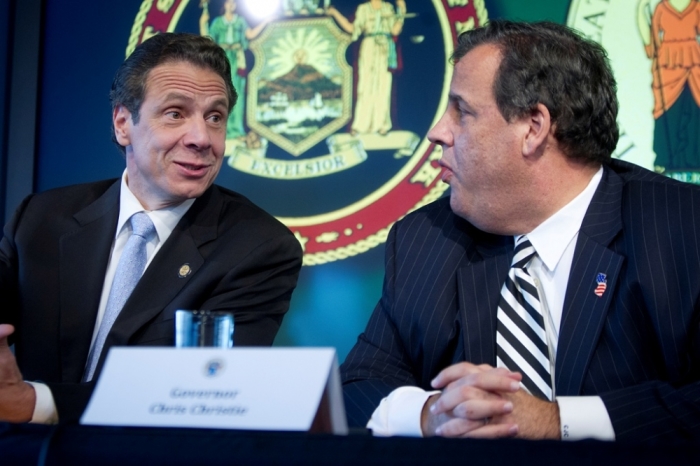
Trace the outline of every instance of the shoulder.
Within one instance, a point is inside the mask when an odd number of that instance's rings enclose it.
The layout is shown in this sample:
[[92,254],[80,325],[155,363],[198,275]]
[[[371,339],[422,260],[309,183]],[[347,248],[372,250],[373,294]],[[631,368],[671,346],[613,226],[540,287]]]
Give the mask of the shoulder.
[[695,212],[700,204],[700,186],[677,181],[670,178],[624,162],[617,162],[609,166],[614,175],[609,177],[614,182],[621,183],[620,215],[623,234],[620,238],[625,238],[625,242],[636,249],[644,250],[647,258],[651,252],[647,249],[653,246],[656,254],[669,255],[685,254],[685,248],[697,245],[700,238],[700,219]]
[[6,226],[5,234],[16,235],[23,238],[29,238],[36,234],[42,235],[44,239],[50,234],[60,234],[74,229],[78,226],[77,217],[87,212],[88,216],[100,215],[111,211],[118,212],[119,190],[119,181],[115,179],[57,188],[28,196],[15,211],[13,216]]
[[51,189],[43,192],[31,195],[25,200],[24,204],[27,209],[34,210],[48,211],[55,215],[61,213],[74,214],[89,205],[102,196],[111,188],[114,187],[116,196],[114,201],[118,201],[118,189],[119,191],[118,179],[110,179],[95,182],[73,185]]
[[448,242],[465,244],[466,239],[477,234],[478,230],[465,220],[455,214],[450,207],[450,197],[444,197],[418,209],[396,223],[393,229],[396,240],[399,245]]
[[430,228],[430,226],[437,224],[442,224],[444,220],[457,218],[450,208],[450,196],[441,198],[422,207],[416,210],[397,222],[396,229],[410,229],[418,227]]
[[226,229],[243,224],[250,229],[258,234],[277,236],[293,236],[290,230],[282,223],[273,216],[241,194],[229,189],[216,185],[212,186],[212,200],[217,199],[213,202],[220,203],[221,207],[218,220],[221,229]]
[[200,238],[217,238],[211,245],[217,248],[219,254],[239,254],[242,250],[246,254],[257,253],[270,257],[285,257],[301,263],[302,251],[300,243],[291,231],[281,222],[241,194],[214,184],[192,207],[185,216],[192,225],[192,233]]
[[369,10],[371,7],[369,2],[368,2],[360,4],[357,8],[356,13],[357,16],[366,14]]
[[675,180],[664,175],[658,174],[631,163],[613,159],[607,166],[619,179],[623,185],[623,199],[660,205],[670,203],[682,205],[686,205],[690,202],[695,202],[700,195],[700,186]]

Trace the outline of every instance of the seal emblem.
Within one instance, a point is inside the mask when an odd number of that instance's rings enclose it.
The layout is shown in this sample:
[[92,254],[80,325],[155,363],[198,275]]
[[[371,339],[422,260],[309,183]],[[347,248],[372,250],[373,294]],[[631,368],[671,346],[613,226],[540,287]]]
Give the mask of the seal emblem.
[[232,65],[232,81],[242,97],[228,120],[226,160],[216,183],[242,192],[286,224],[304,247],[304,265],[316,265],[357,255],[384,242],[393,223],[408,213],[441,197],[449,186],[439,181],[441,169],[437,163],[442,151],[426,139],[426,134],[446,108],[452,68],[448,61],[458,34],[488,21],[484,0],[404,0],[382,1],[379,9],[370,7],[370,2],[353,0],[281,2],[274,12],[256,17],[256,9],[264,2],[227,0],[191,2],[184,0],[143,0],[127,43],[127,55],[142,41],[159,32],[172,31],[191,32],[209,35],[224,48]]
[[223,360],[219,359],[213,359],[205,363],[204,370],[204,375],[207,377],[214,377],[218,376],[222,374],[225,368],[225,364]]

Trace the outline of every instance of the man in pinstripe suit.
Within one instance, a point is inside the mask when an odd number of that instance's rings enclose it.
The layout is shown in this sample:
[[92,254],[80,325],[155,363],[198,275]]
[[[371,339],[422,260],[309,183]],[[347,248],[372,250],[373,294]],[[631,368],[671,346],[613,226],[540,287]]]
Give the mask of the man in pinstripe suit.
[[[453,57],[455,64],[447,110],[428,137],[442,148],[443,180],[451,185],[450,196],[418,210],[395,225],[387,240],[385,284],[382,297],[362,335],[342,366],[347,412],[351,424],[367,425],[380,435],[424,435],[574,439],[589,437],[634,441],[700,440],[700,233],[696,210],[700,202],[700,189],[610,158],[618,139],[616,85],[602,49],[563,26],[547,23],[527,24],[493,20],[488,26],[461,35]],[[497,307],[513,256],[514,240],[525,234],[537,253],[527,268],[539,292],[551,364],[552,401],[539,399],[520,388],[521,374],[496,365]]]

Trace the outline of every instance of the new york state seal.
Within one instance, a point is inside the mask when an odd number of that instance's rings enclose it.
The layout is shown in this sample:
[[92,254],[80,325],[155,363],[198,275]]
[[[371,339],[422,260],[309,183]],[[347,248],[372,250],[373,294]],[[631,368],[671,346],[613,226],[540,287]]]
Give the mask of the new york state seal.
[[448,61],[458,34],[488,21],[484,0],[397,0],[393,1],[311,0],[217,0],[193,2],[186,0],[144,0],[137,13],[126,46],[127,57],[139,43],[158,33],[177,31],[208,35],[224,49],[232,66],[232,80],[240,97],[227,122],[226,162],[216,182],[244,194],[288,225],[304,248],[304,265],[316,265],[357,255],[384,242],[393,223],[412,211],[441,197],[449,186],[439,181],[441,148],[429,142],[425,136],[445,110],[452,69]]

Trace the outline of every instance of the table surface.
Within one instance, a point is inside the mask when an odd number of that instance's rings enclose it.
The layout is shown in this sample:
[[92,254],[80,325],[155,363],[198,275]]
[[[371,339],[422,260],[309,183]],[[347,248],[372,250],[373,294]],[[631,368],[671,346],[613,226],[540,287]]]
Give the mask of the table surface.
[[340,465],[437,464],[457,461],[470,465],[538,465],[595,466],[608,465],[700,465],[700,445],[681,444],[673,445],[626,444],[588,440],[579,442],[531,441],[510,439],[496,440],[389,438],[374,438],[357,430],[348,436],[339,436],[293,432],[261,432],[203,429],[99,427],[71,425],[58,426],[0,424],[0,464],[26,465],[79,464],[122,465],[146,464],[153,465],[204,464],[208,465],[231,464],[279,464],[290,465],[329,464]]

